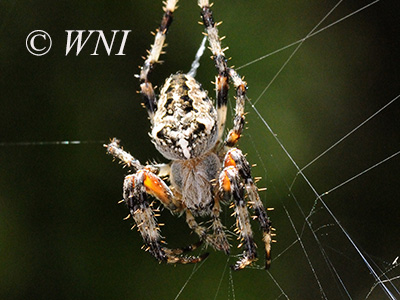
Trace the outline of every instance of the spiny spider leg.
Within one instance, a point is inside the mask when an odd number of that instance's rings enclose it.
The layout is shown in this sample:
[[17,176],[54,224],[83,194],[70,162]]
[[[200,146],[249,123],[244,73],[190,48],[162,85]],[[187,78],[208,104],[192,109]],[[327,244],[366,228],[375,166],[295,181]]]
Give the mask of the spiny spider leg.
[[228,73],[228,69],[227,62],[225,56],[224,51],[221,47],[220,39],[218,33],[217,24],[215,24],[212,16],[212,12],[209,5],[208,1],[200,0],[198,2],[198,4],[202,9],[201,13],[204,25],[207,32],[207,36],[209,41],[210,49],[213,54],[215,65],[218,71],[218,75],[216,78],[215,83],[217,95],[216,96],[217,100],[218,120],[219,127],[218,130],[219,133],[218,140],[221,140],[223,134],[226,121],[227,106],[229,85]]
[[213,235],[208,234],[206,228],[198,224],[190,210],[186,210],[186,221],[190,229],[196,233],[199,236],[200,240],[211,246],[217,250],[223,251],[227,254],[229,254],[229,249],[230,247],[227,241],[225,233],[221,222],[219,218],[219,204],[218,207],[218,213],[215,212],[216,205],[214,205],[213,210],[213,221],[212,226],[214,231]]
[[202,9],[201,14],[208,38],[215,65],[218,71],[218,77],[216,78],[217,102],[219,129],[219,139],[221,139],[226,121],[227,103],[229,84],[229,77],[231,78],[236,89],[236,103],[234,123],[233,129],[228,134],[225,140],[225,145],[232,147],[236,144],[240,137],[244,127],[245,119],[245,115],[244,111],[247,86],[246,82],[238,75],[236,71],[228,67],[224,51],[228,48],[222,49],[221,44],[221,39],[218,34],[218,31],[216,27],[219,24],[215,24],[209,2],[208,0],[199,0],[198,4]]
[[107,149],[107,153],[111,155],[115,158],[120,160],[120,163],[132,169],[132,171],[136,172],[141,169],[146,169],[157,175],[161,177],[165,176],[169,176],[170,172],[170,165],[166,164],[155,164],[143,166],[140,161],[135,158],[129,153],[123,150],[123,149],[120,145],[120,140],[113,138],[108,145],[104,144],[103,146]]
[[122,149],[119,144],[121,140],[114,138],[112,139],[111,139],[110,143],[106,145],[106,144],[102,145],[107,149],[107,153],[112,155],[115,158],[119,159],[121,163],[133,169],[135,172],[140,169],[143,169],[144,167],[145,166],[141,165],[140,161],[136,159],[130,154]]
[[203,244],[203,242],[202,241],[198,241],[198,242],[185,247],[172,249],[166,249],[164,248],[165,251],[170,250],[172,254],[177,255],[184,254],[182,253],[190,252],[195,250]]
[[148,79],[149,74],[153,68],[155,63],[159,62],[159,56],[163,53],[162,50],[163,49],[166,37],[169,27],[172,22],[173,18],[173,13],[176,8],[177,0],[168,0],[164,2],[165,6],[163,7],[164,13],[160,26],[157,31],[154,42],[144,63],[141,69],[140,76],[139,76],[141,84],[140,85],[142,94],[144,98],[146,108],[147,108],[151,120],[154,113],[157,108],[157,102],[155,94],[153,87],[151,83]]
[[134,170],[135,174],[126,176],[124,181],[123,194],[123,198],[129,209],[130,215],[135,221],[137,227],[141,234],[147,248],[154,257],[160,261],[165,261],[168,263],[196,263],[206,258],[208,253],[203,254],[198,257],[193,256],[185,257],[179,257],[175,256],[186,252],[195,250],[201,245],[202,241],[183,248],[171,249],[161,246],[162,243],[159,226],[156,221],[156,217],[152,208],[147,199],[147,194],[152,195],[162,203],[172,212],[180,212],[183,208],[182,203],[176,200],[171,190],[157,174],[161,176],[168,176],[170,169],[168,165],[161,164],[144,166],[131,155],[122,149],[119,145],[119,140],[113,138],[109,145],[104,145],[107,149],[108,153],[121,160],[121,162]]
[[244,268],[249,265],[257,259],[256,244],[254,243],[247,206],[244,197],[244,188],[239,176],[239,172],[237,168],[233,166],[227,166],[222,171],[219,178],[220,190],[225,199],[229,200],[233,199],[235,210],[234,214],[236,217],[236,230],[239,235],[238,239],[241,241],[238,247],[244,246],[243,257],[239,260],[231,267],[235,270],[239,270]]
[[228,255],[230,254],[230,244],[228,243],[224,228],[219,217],[221,209],[220,206],[220,200],[218,196],[218,192],[214,193],[216,194],[214,201],[214,205],[212,210],[212,214],[213,220],[212,219],[213,236],[214,244],[217,246],[214,246],[215,249],[223,251]]
[[230,147],[233,147],[238,141],[241,136],[244,127],[245,121],[245,103],[246,97],[247,84],[237,73],[234,69],[230,68],[229,71],[230,78],[231,78],[236,89],[236,98],[235,115],[233,128],[229,132],[225,140],[225,144]]
[[205,259],[208,255],[208,252],[199,256],[175,256],[182,253],[186,250],[193,250],[197,248],[197,244],[188,247],[183,249],[169,249],[161,245],[162,242],[159,225],[157,222],[156,217],[147,197],[147,193],[153,195],[171,210],[176,210],[177,208],[173,203],[172,193],[162,180],[148,170],[142,169],[135,174],[126,176],[124,182],[124,189],[123,194],[124,200],[128,207],[132,218],[133,218],[140,232],[145,243],[146,249],[160,262],[185,264],[190,263],[197,263]]
[[227,152],[224,161],[224,167],[232,166],[238,170],[240,176],[244,179],[246,192],[249,197],[249,202],[254,210],[255,216],[258,220],[260,224],[261,228],[263,232],[263,240],[265,247],[265,260],[266,258],[265,268],[268,269],[271,263],[271,245],[273,233],[272,235],[271,230],[271,223],[268,217],[265,209],[259,197],[256,185],[254,183],[251,174],[251,169],[250,165],[243,154],[242,151],[236,148],[233,148]]

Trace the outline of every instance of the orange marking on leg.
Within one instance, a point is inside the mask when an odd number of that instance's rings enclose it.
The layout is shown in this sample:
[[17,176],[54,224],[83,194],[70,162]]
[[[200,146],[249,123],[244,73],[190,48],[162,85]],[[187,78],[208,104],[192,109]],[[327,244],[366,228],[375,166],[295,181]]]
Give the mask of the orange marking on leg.
[[231,155],[229,155],[231,154],[227,155],[224,161],[224,167],[226,167],[231,166],[236,167],[236,164]]
[[225,171],[225,174],[223,178],[222,179],[221,186],[225,192],[230,192],[231,190],[231,183],[228,176],[227,175]]
[[146,191],[160,200],[165,204],[169,205],[171,202],[171,195],[168,189],[168,188],[162,180],[155,175],[149,172],[145,172],[145,176],[144,185],[146,187]]
[[245,93],[246,92],[246,88],[245,84],[241,84],[240,87],[239,85],[237,89],[240,90],[241,93]]
[[228,140],[227,142],[228,146],[232,146],[232,145],[236,144],[240,137],[240,134],[236,133],[238,132],[232,131],[231,131],[229,135]]
[[228,77],[219,75],[217,78],[217,84],[219,92],[221,90],[228,90],[229,86]]

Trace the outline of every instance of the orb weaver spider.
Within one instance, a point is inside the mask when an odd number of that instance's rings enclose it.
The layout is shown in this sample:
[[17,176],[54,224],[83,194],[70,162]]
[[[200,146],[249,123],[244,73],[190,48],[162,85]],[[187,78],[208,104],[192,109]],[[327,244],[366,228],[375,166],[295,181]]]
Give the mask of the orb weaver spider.
[[[271,244],[272,240],[271,223],[259,197],[257,188],[251,175],[250,165],[240,150],[234,147],[241,135],[245,122],[245,105],[247,84],[227,62],[218,32],[208,0],[199,0],[201,15],[212,55],[218,74],[215,83],[217,93],[215,106],[207,93],[195,79],[192,72],[174,74],[167,78],[157,99],[153,86],[148,77],[154,66],[158,62],[176,8],[177,0],[169,0],[164,3],[164,14],[159,28],[156,33],[154,42],[142,67],[139,75],[141,92],[151,123],[150,137],[156,149],[172,163],[143,165],[131,155],[120,147],[119,140],[114,138],[106,147],[108,152],[132,170],[133,174],[126,175],[123,186],[123,200],[129,208],[129,217],[133,218],[143,238],[146,249],[160,262],[173,263],[196,263],[204,260],[208,253],[197,256],[185,256],[181,254],[185,251],[194,250],[198,243],[183,249],[170,249],[165,246],[161,235],[156,212],[149,197],[154,197],[173,213],[186,215],[186,221],[190,229],[199,235],[200,241],[229,255],[230,248],[225,231],[220,219],[221,201],[231,201],[236,219],[236,231],[241,241],[239,246],[244,248],[242,255],[232,268],[236,270],[243,269],[257,259],[256,245],[254,241],[247,204],[251,207],[255,214],[253,218],[258,220],[261,228],[266,260],[265,267],[269,268],[271,261]],[[233,127],[223,140],[227,109],[228,91],[230,80],[236,89],[236,106]],[[195,216],[211,217],[212,225],[208,228],[202,226],[196,221]]]

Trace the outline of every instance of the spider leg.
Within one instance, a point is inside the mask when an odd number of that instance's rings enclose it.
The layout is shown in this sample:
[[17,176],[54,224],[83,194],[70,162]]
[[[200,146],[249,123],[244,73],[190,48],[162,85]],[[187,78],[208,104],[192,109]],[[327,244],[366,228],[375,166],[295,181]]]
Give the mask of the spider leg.
[[252,229],[251,231],[250,219],[244,197],[244,188],[239,176],[239,172],[237,168],[233,166],[228,166],[224,168],[219,177],[220,191],[225,197],[229,199],[233,198],[235,209],[234,214],[236,217],[236,230],[239,234],[239,238],[241,242],[238,247],[244,246],[243,256],[232,268],[236,270],[242,269],[249,265],[257,259],[256,244],[254,243]]
[[[159,262],[188,264],[186,263],[197,263],[205,259],[208,255],[208,253],[198,256],[177,256],[187,249],[170,249],[162,246],[163,241],[161,237],[159,224],[157,223],[156,216],[147,198],[148,193],[154,196],[158,199],[169,209],[175,211],[179,209],[174,203],[173,199],[173,195],[171,191],[159,177],[147,170],[144,169],[139,171],[135,174],[126,176],[124,182],[123,194],[124,200],[129,209],[130,215],[134,220],[138,229],[141,234],[145,244],[146,250],[150,252]],[[194,245],[186,250],[192,250],[198,246]]]
[[141,169],[146,169],[159,176],[159,177],[168,176],[170,172],[170,165],[166,164],[154,164],[145,166],[141,164],[139,160],[135,159],[131,154],[123,150],[123,149],[120,145],[120,140],[113,138],[108,145],[102,145],[107,149],[107,153],[113,155],[115,159],[119,159],[121,164],[130,168],[135,172]]
[[218,195],[219,193],[217,192],[215,197],[214,204],[212,211],[213,220],[212,222],[213,234],[213,238],[217,247],[214,247],[218,250],[226,252],[225,253],[225,254],[229,255],[230,251],[230,246],[227,240],[224,228],[219,217],[221,209],[220,208],[220,204]]
[[186,209],[186,221],[190,229],[196,233],[199,236],[200,240],[211,246],[216,250],[223,251],[227,254],[229,254],[229,244],[224,233],[222,224],[219,218],[219,210],[216,217],[213,208],[213,222],[212,226],[214,230],[214,235],[209,235],[206,228],[198,224],[190,210]]
[[204,25],[207,32],[207,36],[209,41],[211,52],[213,53],[213,57],[218,74],[215,83],[217,95],[217,104],[219,131],[219,135],[218,140],[221,140],[226,122],[227,104],[229,86],[228,69],[227,63],[224,52],[224,49],[221,48],[221,44],[220,39],[218,33],[217,25],[214,21],[208,0],[199,0],[198,4],[202,9],[201,13]]
[[[127,152],[120,147],[118,139],[113,138],[108,145],[104,145],[107,149],[108,153],[119,159],[121,163],[133,169],[137,173],[134,175],[129,175],[125,177],[124,186],[124,199],[130,210],[130,214],[134,219],[150,252],[160,261],[164,261],[163,257],[166,257],[167,262],[174,263],[175,261],[179,263],[187,263],[191,262],[195,263],[198,258],[188,257],[184,257],[174,258],[175,255],[179,255],[185,252],[192,251],[199,247],[202,242],[197,243],[183,248],[175,249],[169,249],[158,245],[161,241],[159,233],[154,231],[155,226],[151,220],[155,219],[154,213],[147,202],[147,198],[145,194],[138,198],[135,194],[135,181],[138,175],[145,176],[140,185],[144,185],[146,194],[150,194],[155,197],[173,212],[182,210],[182,204],[174,199],[172,192],[159,176],[169,176],[170,172],[170,166],[166,164],[161,164],[142,166],[140,162]],[[144,224],[142,228],[149,228],[152,230],[141,230],[139,224]],[[199,258],[203,259],[209,254],[204,254]],[[139,201],[136,199],[145,199],[146,201]],[[147,226],[149,221],[151,226]],[[141,195],[137,191],[136,194]]]
[[140,161],[136,159],[130,154],[122,149],[119,144],[121,140],[114,138],[112,139],[111,139],[110,143],[106,145],[102,145],[107,149],[107,153],[112,155],[115,158],[119,159],[122,164],[131,168],[135,171],[140,170],[138,169],[143,169],[144,167],[145,166],[141,165]]
[[265,247],[265,257],[266,261],[265,268],[268,269],[271,263],[271,245],[273,233],[272,235],[271,230],[271,223],[268,217],[265,209],[259,197],[256,185],[254,183],[251,174],[251,170],[250,165],[240,150],[235,147],[227,152],[224,161],[224,166],[226,167],[230,166],[236,168],[239,172],[240,176],[244,179],[246,192],[249,197],[249,201],[255,213],[255,218],[257,218],[260,224],[261,228],[263,232],[263,240]]
[[141,69],[140,76],[139,74],[141,92],[144,98],[145,105],[148,111],[151,120],[157,107],[157,103],[156,98],[153,87],[151,83],[148,79],[149,74],[153,68],[155,63],[159,62],[159,58],[162,53],[162,49],[164,45],[166,37],[169,27],[172,22],[173,18],[173,13],[176,8],[177,0],[166,0],[164,8],[163,6],[164,14],[160,26],[157,30],[155,37],[154,44],[152,45],[147,57]]
[[244,127],[245,121],[245,103],[246,97],[247,84],[237,73],[234,69],[230,68],[229,73],[230,77],[232,80],[236,89],[236,98],[235,115],[233,128],[229,132],[225,140],[225,144],[230,147],[233,147],[238,141],[241,136]]
[[182,253],[190,252],[195,250],[204,243],[202,241],[198,241],[198,242],[185,247],[172,249],[167,249],[170,250],[172,254],[177,255],[184,254]]
[[221,140],[226,120],[227,103],[229,84],[229,78],[231,78],[236,89],[236,102],[234,124],[233,128],[228,134],[225,140],[225,144],[230,147],[233,147],[239,139],[243,130],[245,122],[245,115],[244,111],[247,86],[246,82],[240,77],[234,69],[227,66],[227,61],[224,52],[227,48],[222,49],[221,43],[221,39],[218,34],[217,25],[214,21],[210,5],[208,0],[199,0],[198,4],[202,9],[201,14],[208,38],[215,65],[218,71],[218,76],[216,79],[217,102],[219,129],[219,137]]
[[207,239],[209,239],[209,238],[206,232],[206,228],[198,224],[190,210],[187,209],[186,212],[186,221],[190,229],[196,233],[200,238],[200,240],[208,242],[212,241]]

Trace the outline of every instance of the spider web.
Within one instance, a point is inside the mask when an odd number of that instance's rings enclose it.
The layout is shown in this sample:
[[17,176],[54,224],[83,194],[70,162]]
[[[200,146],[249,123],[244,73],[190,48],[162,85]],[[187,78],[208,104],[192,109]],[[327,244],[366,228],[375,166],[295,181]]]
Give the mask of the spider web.
[[[160,1],[127,4],[122,1],[119,5],[101,7],[75,3],[74,14],[66,4],[39,3],[35,9],[26,4],[3,3],[2,12],[6,12],[0,31],[2,39],[11,32],[16,39],[1,50],[4,69],[1,123],[2,132],[0,162],[5,171],[0,176],[1,233],[0,294],[5,299],[47,298],[218,299],[397,299],[400,290],[398,210],[399,122],[398,55],[398,5],[385,1],[367,1],[357,4],[346,1],[311,1],[299,4],[252,1],[225,4],[217,1],[213,7],[216,19],[225,21],[220,30],[236,68],[249,84],[248,127],[239,145],[253,164],[253,176],[263,176],[258,186],[268,189],[259,193],[265,205],[274,208],[269,214],[277,231],[271,270],[263,270],[263,256],[253,267],[234,273],[229,269],[241,251],[233,249],[231,256],[212,251],[208,259],[198,265],[173,267],[159,264],[137,246],[142,244],[139,235],[128,230],[129,226],[121,221],[125,210],[114,203],[119,199],[123,174],[100,149],[101,139],[114,136],[121,138],[127,150],[143,161],[151,157],[162,160],[149,142],[144,127],[148,122],[135,97],[132,112],[132,65],[141,64],[129,55],[126,59],[88,56],[59,58],[56,53],[42,60],[34,59],[16,46],[34,29],[49,29],[49,24],[36,15],[43,11],[51,11],[47,18],[58,31],[50,32],[62,55],[62,34],[65,29],[133,29],[134,42],[127,46],[143,55],[153,37],[147,34],[160,20]],[[188,25],[198,18],[197,5],[181,1],[168,37],[169,46],[164,65],[158,66],[152,77],[159,85],[172,69],[187,71],[200,39],[191,41],[192,36],[200,36],[201,28]],[[159,220],[166,224],[163,233],[171,246],[179,246],[197,239],[188,230],[183,219],[170,216],[164,211]],[[215,74],[211,61],[203,58],[197,77],[210,92],[213,87],[208,82]],[[224,206],[222,220],[232,232],[231,210]],[[20,11],[38,11],[27,24],[21,22]],[[21,74],[29,72],[39,79],[31,81]],[[254,222],[253,227],[259,246],[261,237]]]

